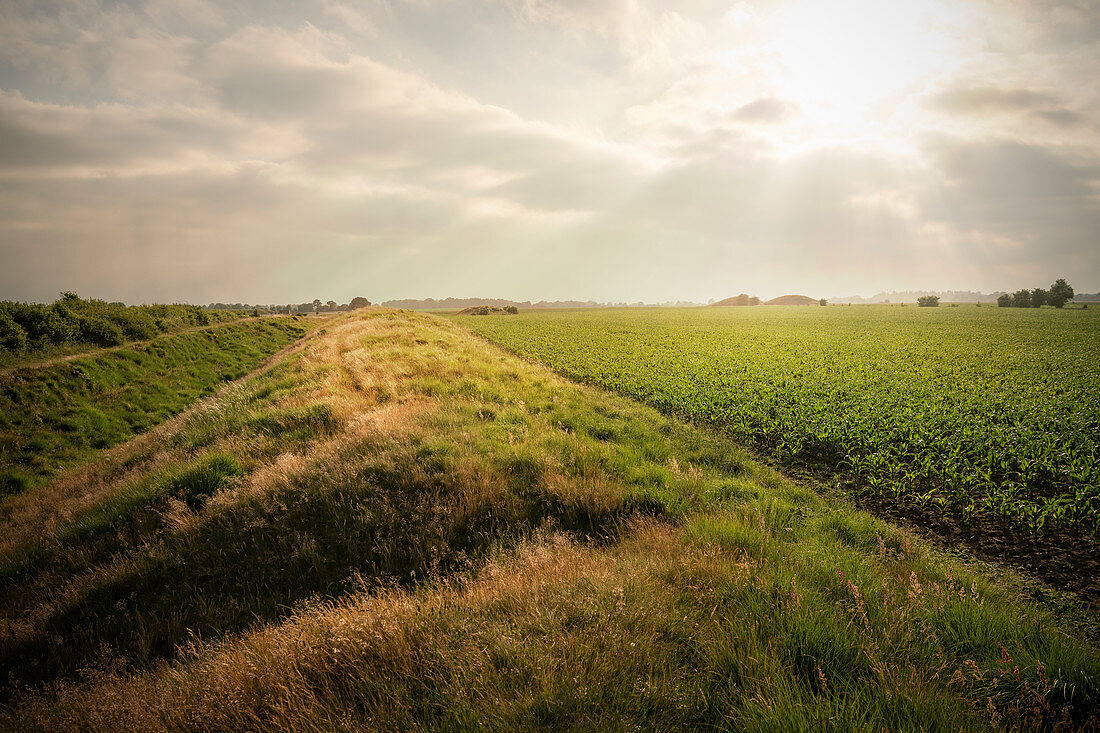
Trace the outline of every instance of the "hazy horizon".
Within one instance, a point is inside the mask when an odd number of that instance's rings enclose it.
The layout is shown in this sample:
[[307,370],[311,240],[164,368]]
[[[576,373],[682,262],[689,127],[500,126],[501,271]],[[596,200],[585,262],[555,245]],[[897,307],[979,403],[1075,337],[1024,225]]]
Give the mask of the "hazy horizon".
[[1081,293],[1100,289],[1100,4],[1010,0],[679,2],[544,0],[240,3],[225,8],[202,1],[21,3],[0,0],[0,299],[52,301],[62,289],[106,300],[266,303],[464,297],[615,302],[707,301],[747,293],[766,299],[794,292],[829,298],[912,290],[1008,291],[1046,286],[1063,276]]

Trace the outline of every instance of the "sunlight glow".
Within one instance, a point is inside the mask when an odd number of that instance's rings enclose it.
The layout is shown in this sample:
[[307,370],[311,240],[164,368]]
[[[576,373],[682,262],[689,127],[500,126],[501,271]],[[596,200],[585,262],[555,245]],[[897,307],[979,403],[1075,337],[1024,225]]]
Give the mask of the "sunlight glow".
[[878,0],[836,0],[826,3],[815,0],[796,0],[775,15],[775,34],[772,48],[785,72],[784,95],[801,103],[841,117],[856,117],[864,114],[873,106],[889,98],[919,90],[922,84],[958,65],[962,39],[943,30],[948,27],[958,30],[958,19],[952,17],[952,8],[937,0],[897,3]]

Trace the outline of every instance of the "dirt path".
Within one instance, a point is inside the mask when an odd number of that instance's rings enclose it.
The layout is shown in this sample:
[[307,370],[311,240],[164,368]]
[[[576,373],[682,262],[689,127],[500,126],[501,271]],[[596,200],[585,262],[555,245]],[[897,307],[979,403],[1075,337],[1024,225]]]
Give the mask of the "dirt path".
[[104,494],[114,489],[129,476],[145,471],[168,459],[168,450],[155,448],[178,431],[194,413],[217,400],[229,390],[269,370],[288,356],[302,349],[317,330],[313,331],[269,356],[248,374],[225,384],[214,394],[196,402],[181,412],[147,431],[104,451],[89,461],[66,470],[47,483],[30,491],[8,497],[0,506],[0,560],[52,535],[58,526],[99,501]]

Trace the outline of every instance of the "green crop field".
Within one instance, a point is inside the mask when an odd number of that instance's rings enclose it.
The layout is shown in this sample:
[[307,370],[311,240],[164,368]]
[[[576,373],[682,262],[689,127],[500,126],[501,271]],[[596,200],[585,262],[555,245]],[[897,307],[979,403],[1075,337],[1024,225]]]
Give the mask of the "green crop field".
[[522,355],[536,359],[577,380],[603,385],[672,413],[721,425],[740,441],[788,469],[809,470],[884,499],[929,507],[965,519],[980,517],[1040,535],[1054,531],[1096,536],[1100,523],[1100,310],[880,307],[776,307],[529,312],[507,317],[459,317],[464,325]]

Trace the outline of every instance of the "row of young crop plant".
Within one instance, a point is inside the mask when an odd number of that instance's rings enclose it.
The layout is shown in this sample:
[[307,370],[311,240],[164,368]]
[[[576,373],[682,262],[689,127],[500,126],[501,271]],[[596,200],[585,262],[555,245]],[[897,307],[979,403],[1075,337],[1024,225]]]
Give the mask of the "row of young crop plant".
[[780,465],[817,474],[869,493],[932,508],[965,520],[980,515],[1036,535],[1063,530],[1096,538],[1100,530],[1100,320],[1090,311],[944,310],[865,307],[850,309],[719,309],[526,313],[517,318],[462,321],[472,329],[524,355],[537,358],[573,378],[606,386],[687,418],[715,424]]

